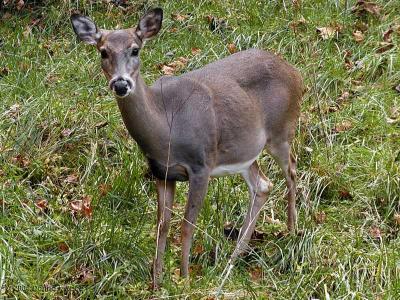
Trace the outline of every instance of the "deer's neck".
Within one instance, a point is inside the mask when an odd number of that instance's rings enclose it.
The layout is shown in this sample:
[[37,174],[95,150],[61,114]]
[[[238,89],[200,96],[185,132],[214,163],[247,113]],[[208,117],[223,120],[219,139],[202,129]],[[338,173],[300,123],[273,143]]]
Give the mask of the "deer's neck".
[[124,98],[117,98],[118,105],[125,125],[130,134],[147,156],[153,157],[153,158],[163,152],[164,144],[163,142],[168,138],[168,127],[166,119],[159,102],[156,97],[155,93],[144,82],[139,74],[136,83],[135,92]]

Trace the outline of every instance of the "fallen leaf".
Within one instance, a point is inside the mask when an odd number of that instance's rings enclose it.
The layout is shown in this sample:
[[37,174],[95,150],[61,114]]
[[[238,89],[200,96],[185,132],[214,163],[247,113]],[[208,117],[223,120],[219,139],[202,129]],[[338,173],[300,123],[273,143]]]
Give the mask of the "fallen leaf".
[[299,20],[293,21],[289,23],[289,27],[295,32],[299,31],[297,30],[304,27],[307,23],[306,19],[302,16],[301,17]]
[[314,217],[314,219],[317,224],[321,224],[325,223],[326,219],[326,213],[323,211],[318,211],[320,212],[315,212]]
[[368,14],[374,15],[374,16],[378,17],[380,14],[380,12],[381,8],[376,3],[362,0],[358,0],[356,4],[352,9],[352,12],[358,15],[358,16],[362,16]]
[[26,157],[20,154],[18,154],[18,155],[12,158],[11,161],[18,166],[24,168],[28,167],[30,164],[30,160]]
[[91,218],[92,214],[92,210],[91,203],[92,198],[89,196],[85,196],[81,199],[83,200],[75,200],[69,203],[70,207],[71,208],[73,213],[78,213],[85,217],[90,218]]
[[170,29],[169,28],[169,32],[174,33],[178,31],[178,28],[174,27]]
[[75,173],[68,175],[65,180],[65,183],[74,184],[78,182],[78,175]]
[[3,14],[2,19],[3,20],[9,20],[12,16],[12,14],[8,12],[7,12]]
[[92,214],[92,210],[91,203],[92,198],[89,196],[84,196],[83,201],[82,199],[83,205],[83,213],[85,217],[91,218]]
[[107,184],[103,184],[105,183],[101,184],[100,183],[99,188],[100,196],[104,197],[105,196],[106,196],[111,189],[112,188],[111,185]]
[[380,47],[375,51],[378,53],[383,53],[393,48],[394,46],[394,44],[389,42],[381,42],[379,43]]
[[198,255],[203,254],[204,252],[204,248],[202,244],[198,243],[198,245],[197,243],[193,249],[193,253],[197,254]]
[[400,226],[400,214],[396,213],[394,215],[394,220],[396,225],[399,226]]
[[301,6],[301,0],[292,0],[292,3],[295,8],[295,9],[299,9]]
[[313,151],[313,149],[309,147],[305,146],[307,147],[304,147],[304,150],[309,153],[312,153]]
[[202,265],[200,264],[191,264],[189,268],[189,271],[190,275],[194,276],[198,276],[201,275],[202,269]]
[[8,75],[9,75],[10,71],[9,68],[5,67],[1,67],[0,70],[0,78],[4,77]]
[[90,269],[86,267],[80,267],[76,276],[76,279],[80,282],[86,284],[90,284],[94,283],[94,280],[95,278],[93,274],[93,270]]
[[334,27],[330,26],[332,27],[318,27],[316,28],[317,32],[322,39],[325,40],[330,39],[334,37],[338,34],[339,30],[339,28],[338,27]]
[[74,131],[68,128],[64,129],[61,131],[61,134],[63,137],[67,137],[71,136],[71,135],[73,132]]
[[45,211],[48,207],[48,201],[44,199],[40,199],[42,200],[39,200],[35,202],[35,206],[39,208],[41,211]]
[[388,30],[384,32],[383,36],[383,40],[384,42],[391,43],[392,41],[391,36],[394,31],[391,25]]
[[400,84],[399,84],[393,88],[395,89],[395,90],[400,93]]
[[166,75],[173,75],[178,72],[182,70],[187,64],[189,60],[190,59],[188,59],[184,57],[179,57],[178,59],[170,63],[166,64],[162,64],[158,67],[161,67],[161,71]]
[[97,123],[93,126],[98,130],[105,127],[109,124],[107,121],[104,121],[102,122]]
[[358,31],[353,32],[353,36],[354,40],[358,43],[362,43],[360,42],[364,41],[365,38],[363,33],[362,32],[357,30]]
[[353,197],[348,190],[344,189],[343,189],[339,191],[339,195],[341,200],[349,200],[353,199]]
[[227,45],[227,48],[230,54],[232,54],[236,52],[237,52],[237,48],[235,44],[233,43],[231,43]]
[[336,125],[334,129],[335,132],[338,133],[347,131],[353,127],[353,125],[350,120],[346,120]]
[[350,93],[347,91],[343,92],[342,94],[337,100],[338,103],[342,103],[348,100],[350,96]]
[[23,36],[26,38],[27,38],[31,35],[32,31],[32,27],[29,25],[28,25],[23,32]]
[[188,19],[189,17],[189,15],[182,15],[177,13],[173,13],[172,15],[171,13],[171,18],[174,20],[181,22],[182,22]]
[[381,232],[379,228],[375,226],[374,226],[370,228],[369,232],[372,238],[373,237],[375,239],[381,239],[382,237]]
[[252,281],[260,281],[262,278],[262,268],[258,266],[254,266],[250,268],[249,273],[250,277]]
[[200,53],[201,53],[202,50],[200,48],[196,48],[195,47],[191,48],[191,51],[192,55],[196,55]]
[[17,10],[21,10],[25,4],[23,0],[20,0],[18,1],[16,6]]
[[60,244],[59,242],[58,248],[61,252],[65,253],[69,252],[69,248],[67,244],[65,242],[61,242]]

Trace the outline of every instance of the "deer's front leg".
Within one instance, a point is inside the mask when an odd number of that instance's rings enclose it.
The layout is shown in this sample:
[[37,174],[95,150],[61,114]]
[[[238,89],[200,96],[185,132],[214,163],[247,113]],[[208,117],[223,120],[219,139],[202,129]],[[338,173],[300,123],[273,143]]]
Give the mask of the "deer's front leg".
[[189,178],[189,191],[188,200],[186,205],[184,219],[182,222],[181,237],[182,246],[181,277],[188,277],[189,265],[189,258],[194,228],[196,221],[206,195],[208,186],[209,176],[209,172],[201,172],[196,174],[192,174]]
[[165,250],[168,231],[171,217],[171,213],[175,191],[175,187],[176,185],[175,181],[166,181],[157,179],[156,184],[158,207],[157,224],[156,233],[157,239],[156,252],[153,264],[153,289],[158,289],[161,278],[163,266],[163,259]]

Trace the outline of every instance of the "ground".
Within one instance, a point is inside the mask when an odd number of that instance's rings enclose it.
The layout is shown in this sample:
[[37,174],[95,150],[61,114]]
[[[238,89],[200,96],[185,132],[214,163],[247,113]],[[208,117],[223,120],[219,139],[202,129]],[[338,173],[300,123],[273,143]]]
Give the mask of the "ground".
[[227,221],[234,230],[239,228],[248,205],[247,189],[241,177],[230,177],[212,180],[194,239],[190,281],[179,278],[179,229],[188,185],[179,183],[166,257],[166,267],[162,289],[155,293],[149,291],[151,262],[155,249],[156,196],[153,182],[145,176],[147,169],[143,156],[124,128],[116,103],[100,70],[100,57],[95,48],[77,42],[69,22],[70,13],[77,10],[91,16],[101,28],[135,27],[138,19],[149,7],[161,6],[164,10],[163,28],[158,37],[147,43],[141,54],[143,76],[149,84],[164,73],[182,73],[244,49],[255,47],[271,51],[284,58],[299,69],[305,80],[306,91],[293,150],[298,161],[298,235],[286,234],[285,185],[277,166],[266,153],[258,161],[275,186],[257,222],[257,240],[253,241],[254,252],[237,263],[222,289],[223,299],[399,299],[400,289],[400,175],[400,50],[400,2],[396,0],[378,0],[374,2],[289,0],[271,1],[47,1],[3,1],[0,24],[0,297],[16,299],[158,298],[179,299],[214,299],[234,243],[226,237]]

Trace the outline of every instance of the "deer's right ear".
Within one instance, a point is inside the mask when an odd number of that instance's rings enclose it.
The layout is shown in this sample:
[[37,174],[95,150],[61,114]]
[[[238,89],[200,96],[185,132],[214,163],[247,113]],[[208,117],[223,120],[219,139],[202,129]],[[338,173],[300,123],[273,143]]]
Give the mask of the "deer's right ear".
[[77,14],[72,14],[71,16],[71,20],[72,26],[76,34],[79,38],[79,39],[88,44],[95,45],[96,45],[99,40],[101,36],[101,32],[98,29],[94,22],[89,18],[88,17]]

